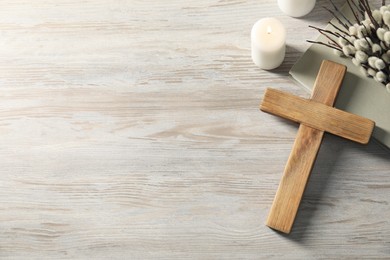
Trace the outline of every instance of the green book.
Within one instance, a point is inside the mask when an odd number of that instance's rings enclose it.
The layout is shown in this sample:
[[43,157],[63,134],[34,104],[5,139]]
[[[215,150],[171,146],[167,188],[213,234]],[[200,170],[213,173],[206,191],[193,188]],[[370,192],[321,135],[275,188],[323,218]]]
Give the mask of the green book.
[[[347,66],[347,72],[334,107],[374,120],[376,125],[374,130],[373,137],[390,149],[390,94],[382,84],[376,82],[373,78],[365,77],[353,63],[349,58],[344,57],[339,57],[335,55],[332,49],[314,43],[303,55],[291,69],[290,74],[295,80],[307,90],[311,91],[322,61],[325,60],[330,60]],[[346,5],[341,9],[349,19],[352,15],[348,6]],[[321,35],[316,41],[327,42],[327,39]],[[325,29],[334,31],[333,27],[329,25]],[[335,19],[331,21],[337,24]]]

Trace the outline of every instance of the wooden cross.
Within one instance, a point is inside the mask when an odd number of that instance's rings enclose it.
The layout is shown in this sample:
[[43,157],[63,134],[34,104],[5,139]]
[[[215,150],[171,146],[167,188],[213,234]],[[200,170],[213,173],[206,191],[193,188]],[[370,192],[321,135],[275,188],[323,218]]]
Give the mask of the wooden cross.
[[311,97],[310,99],[305,99],[273,89],[267,89],[260,107],[262,111],[286,118],[296,122],[300,123],[298,133],[286,166],[275,197],[267,220],[266,225],[276,230],[286,233],[290,233],[301,200],[312,168],[314,164],[324,133],[327,132],[364,144],[368,143],[374,127],[375,123],[368,119],[332,107],[334,103],[346,71],[346,67],[342,65],[329,61],[323,61],[316,79]]

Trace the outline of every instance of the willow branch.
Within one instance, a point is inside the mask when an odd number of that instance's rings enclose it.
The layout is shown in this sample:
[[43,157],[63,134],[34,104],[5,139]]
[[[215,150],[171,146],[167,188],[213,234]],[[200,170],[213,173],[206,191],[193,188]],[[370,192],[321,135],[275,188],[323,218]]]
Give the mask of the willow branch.
[[365,11],[369,17],[369,18],[375,27],[375,31],[376,30],[379,28],[379,24],[377,22],[374,18],[372,14],[372,13],[371,9],[367,0],[359,0],[359,3],[361,3]]
[[333,11],[324,6],[323,8],[333,15],[337,20],[344,28],[348,30],[349,29],[348,25],[343,22]]
[[329,24],[333,27],[340,32],[344,34],[349,35],[349,32],[344,30],[340,28],[330,21]]
[[358,13],[357,14],[352,6],[351,2],[350,1],[352,0],[347,0],[347,3],[350,8],[350,9],[354,16],[357,23],[359,24],[360,22],[359,16]]
[[344,15],[334,3],[332,0],[329,0],[336,12],[340,15],[341,15],[342,19],[343,17],[344,19],[349,26],[352,26],[353,25],[351,21]]
[[332,45],[322,42],[317,41],[307,40],[307,42],[315,44],[323,45],[336,50],[342,52],[342,49],[340,48],[338,48]]

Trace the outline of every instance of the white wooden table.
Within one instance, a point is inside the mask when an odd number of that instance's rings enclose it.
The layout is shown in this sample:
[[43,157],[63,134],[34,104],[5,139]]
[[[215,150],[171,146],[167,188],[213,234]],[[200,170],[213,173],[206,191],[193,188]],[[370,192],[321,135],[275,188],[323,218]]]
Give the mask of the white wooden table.
[[[325,137],[292,233],[288,236],[271,231],[264,224],[297,130],[297,125],[260,112],[258,106],[265,88],[269,86],[307,97],[307,93],[290,80],[287,72],[308,47],[305,39],[314,39],[318,34],[307,25],[324,26],[331,16],[320,6],[330,4],[325,0],[319,0],[314,11],[303,19],[290,18],[279,11],[275,0],[260,1],[218,0],[179,1],[105,0],[1,0],[0,5],[0,259],[241,259],[390,258],[390,152],[374,141],[363,146],[329,135]],[[255,67],[250,58],[250,29],[254,22],[265,16],[276,16],[285,24],[288,34],[288,44],[285,62],[276,71],[263,71]]]

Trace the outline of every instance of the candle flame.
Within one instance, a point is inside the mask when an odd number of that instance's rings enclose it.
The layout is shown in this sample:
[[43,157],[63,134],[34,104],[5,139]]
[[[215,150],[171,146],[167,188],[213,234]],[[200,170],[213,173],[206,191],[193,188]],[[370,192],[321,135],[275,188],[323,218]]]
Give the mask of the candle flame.
[[271,34],[272,30],[273,29],[269,26],[267,26],[267,34]]

